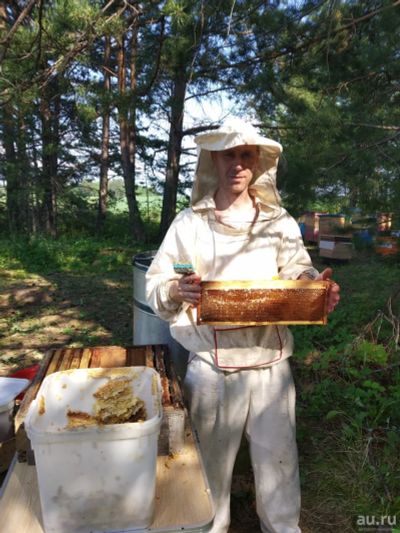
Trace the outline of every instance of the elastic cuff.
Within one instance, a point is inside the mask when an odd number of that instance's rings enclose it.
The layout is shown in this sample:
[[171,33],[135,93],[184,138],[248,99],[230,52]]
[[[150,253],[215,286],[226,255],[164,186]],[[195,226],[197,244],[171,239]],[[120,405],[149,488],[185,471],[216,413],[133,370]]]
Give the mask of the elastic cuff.
[[299,277],[298,278],[301,276],[306,276],[308,279],[313,280],[317,279],[318,275],[319,277],[319,273],[314,267],[307,269],[300,273]]
[[168,280],[167,282],[160,287],[160,295],[162,304],[166,310],[171,311],[176,311],[180,308],[180,303],[178,303],[172,300],[169,292],[171,284],[171,283],[176,280]]

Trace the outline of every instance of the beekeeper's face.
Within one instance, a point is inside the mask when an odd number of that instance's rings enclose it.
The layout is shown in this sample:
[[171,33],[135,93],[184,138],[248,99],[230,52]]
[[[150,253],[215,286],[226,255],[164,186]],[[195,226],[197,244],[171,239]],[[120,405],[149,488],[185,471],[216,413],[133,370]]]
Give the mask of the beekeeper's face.
[[254,145],[241,145],[222,151],[216,151],[211,154],[219,179],[218,184],[219,189],[232,194],[240,194],[247,189],[253,177],[259,158],[259,148]]

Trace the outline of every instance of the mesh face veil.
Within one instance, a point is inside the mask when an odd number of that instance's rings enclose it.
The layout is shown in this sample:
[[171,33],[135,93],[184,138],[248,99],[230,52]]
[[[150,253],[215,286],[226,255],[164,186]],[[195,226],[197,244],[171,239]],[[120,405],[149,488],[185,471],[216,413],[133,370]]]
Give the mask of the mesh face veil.
[[278,142],[260,135],[252,125],[238,118],[233,118],[223,123],[218,129],[198,135],[195,139],[198,151],[198,159],[191,199],[191,203],[194,208],[208,195],[214,193],[217,187],[218,177],[210,152],[225,150],[243,145],[256,145],[259,149],[259,162],[249,189],[259,200],[263,204],[271,208],[276,208],[280,206],[280,196],[276,187],[276,174],[279,157],[282,152],[282,147]]

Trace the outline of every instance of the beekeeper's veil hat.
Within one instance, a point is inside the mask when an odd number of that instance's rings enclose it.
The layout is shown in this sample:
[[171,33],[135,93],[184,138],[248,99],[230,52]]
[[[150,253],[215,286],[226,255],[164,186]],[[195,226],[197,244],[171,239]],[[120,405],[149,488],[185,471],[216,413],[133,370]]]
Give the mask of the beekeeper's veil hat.
[[194,139],[198,149],[198,159],[191,199],[192,206],[194,206],[206,196],[212,194],[216,191],[218,183],[218,176],[211,155],[211,151],[220,151],[242,145],[257,145],[260,150],[259,162],[249,189],[253,192],[259,201],[266,206],[275,207],[280,206],[280,197],[276,187],[276,177],[277,167],[282,148],[281,144],[266,137],[261,136],[255,128],[249,123],[237,118],[230,118],[217,129],[200,134]]

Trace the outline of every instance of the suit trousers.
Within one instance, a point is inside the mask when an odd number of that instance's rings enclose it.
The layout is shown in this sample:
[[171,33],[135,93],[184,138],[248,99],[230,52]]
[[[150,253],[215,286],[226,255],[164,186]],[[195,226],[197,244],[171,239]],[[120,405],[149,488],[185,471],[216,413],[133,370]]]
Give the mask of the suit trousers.
[[244,431],[249,443],[250,456],[254,475],[257,514],[260,520],[260,528],[263,533],[299,533],[300,492],[295,422],[295,389],[288,359],[268,367],[227,372],[219,369],[192,353],[184,383],[185,393],[193,426],[199,440],[201,454],[215,506],[216,512],[211,533],[224,533],[228,531],[230,522],[230,498],[233,469]]

